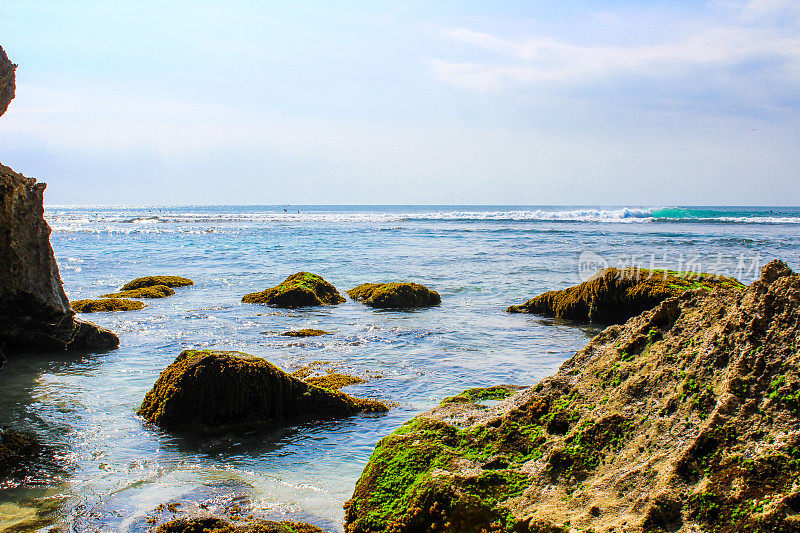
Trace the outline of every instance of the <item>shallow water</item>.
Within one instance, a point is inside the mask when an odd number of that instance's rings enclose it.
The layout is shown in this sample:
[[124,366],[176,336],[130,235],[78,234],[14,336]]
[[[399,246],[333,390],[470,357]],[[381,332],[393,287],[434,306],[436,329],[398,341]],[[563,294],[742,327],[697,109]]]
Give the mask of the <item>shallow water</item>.
[[[250,499],[263,514],[309,521],[334,531],[342,531],[343,507],[377,440],[416,414],[469,387],[502,383],[528,385],[553,372],[598,330],[576,324],[503,312],[506,307],[539,293],[578,283],[580,253],[590,251],[613,264],[637,263],[678,269],[697,264],[751,281],[765,261],[779,256],[797,270],[800,245],[800,210],[784,208],[732,209],[394,207],[390,208],[234,207],[152,208],[48,207],[45,214],[54,230],[51,239],[69,298],[97,297],[142,274],[187,275],[197,283],[140,311],[83,316],[120,334],[121,348],[106,354],[15,354],[0,377],[0,424],[32,429],[59,451],[53,464],[39,464],[37,477],[7,480],[0,488],[0,521],[24,520],[34,506],[49,503],[52,511],[42,519],[68,525],[75,531],[146,531],[145,517],[163,502],[178,501],[184,510],[202,502],[221,506]],[[170,435],[144,423],[133,414],[159,374],[185,347],[239,350],[264,357],[288,371],[316,360],[331,361],[353,374],[372,373],[383,376],[345,389],[348,393],[398,403],[389,413],[302,425],[278,431],[208,437]],[[415,280],[441,292],[442,306],[418,311],[378,311],[351,301],[336,307],[295,310],[278,310],[239,302],[243,294],[271,286],[300,269],[319,273],[343,291],[365,281]],[[282,337],[278,333],[305,326],[332,331],[331,335],[302,339]]]

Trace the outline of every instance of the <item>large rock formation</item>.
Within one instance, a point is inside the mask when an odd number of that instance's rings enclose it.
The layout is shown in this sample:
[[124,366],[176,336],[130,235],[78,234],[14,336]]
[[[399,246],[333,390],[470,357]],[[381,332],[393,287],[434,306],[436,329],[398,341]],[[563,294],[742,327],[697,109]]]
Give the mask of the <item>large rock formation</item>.
[[383,308],[414,308],[438,305],[441,301],[440,295],[421,284],[406,282],[399,283],[364,283],[346,292],[350,297],[372,307]]
[[325,531],[311,524],[286,521],[271,521],[254,519],[231,520],[211,516],[205,517],[182,518],[163,523],[153,529],[153,533],[325,533]]
[[[46,185],[17,173],[0,163],[0,345],[10,349],[24,348],[29,349],[109,349],[118,345],[118,338],[111,332],[75,319],[62,285],[58,269],[49,240],[50,229],[43,216],[43,193]],[[10,63],[5,53],[0,50],[0,114],[4,112],[14,95],[14,65]]]
[[800,277],[778,261],[764,267],[761,278],[744,291],[697,289],[667,300],[625,324],[608,327],[561,367],[557,374],[492,406],[483,406],[466,397],[452,399],[410,421],[379,442],[346,507],[346,530],[350,533],[437,531],[467,533],[486,531],[572,533],[693,532],[800,532]]
[[319,419],[346,416],[361,412],[377,412],[389,410],[385,405],[377,401],[355,398],[343,393],[312,386],[288,374],[262,358],[239,352],[204,350],[185,350],[162,372],[151,391],[147,393],[138,414],[147,420],[165,428],[188,428],[212,429],[229,426],[276,425],[315,418]]
[[509,307],[506,311],[514,313],[529,313],[604,324],[621,323],[628,319],[654,307],[667,298],[679,295],[689,289],[706,288],[712,291],[719,289],[740,289],[745,287],[739,282],[731,278],[706,274],[632,268],[622,269],[608,268],[600,271],[589,280],[576,286],[561,290],[547,292],[533,298],[523,304]]

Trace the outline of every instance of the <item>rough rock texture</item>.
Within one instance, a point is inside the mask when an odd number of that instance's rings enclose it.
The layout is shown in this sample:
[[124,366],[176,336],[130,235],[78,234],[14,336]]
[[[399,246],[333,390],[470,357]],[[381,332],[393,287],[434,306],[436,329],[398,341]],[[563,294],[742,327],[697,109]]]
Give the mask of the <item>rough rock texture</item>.
[[379,442],[347,505],[347,532],[498,531],[533,532],[800,532],[800,277],[778,261],[764,267],[761,278],[744,291],[697,289],[667,300],[625,324],[608,327],[561,367],[556,375],[493,406],[483,407],[470,401],[449,401],[409,422]]
[[593,322],[604,324],[621,323],[628,319],[654,307],[667,298],[680,295],[684,291],[703,287],[711,290],[745,288],[735,279],[707,274],[681,273],[672,271],[632,268],[624,269],[608,268],[598,272],[593,278],[579,285],[562,290],[550,291],[535,297],[521,305],[508,307],[507,312],[532,313],[561,318]]
[[304,381],[309,384],[318,387],[331,390],[338,390],[346,386],[363,383],[367,381],[356,376],[334,372],[324,375],[308,377]]
[[306,419],[348,416],[360,412],[381,412],[389,409],[383,404],[373,400],[360,399],[309,385],[281,370],[264,359],[239,352],[200,350],[186,350],[162,372],[151,391],[147,393],[138,414],[153,423],[165,428],[194,426],[202,428],[260,424],[274,425]]
[[153,285],[151,286],[143,287],[136,289],[125,290],[115,293],[101,295],[101,298],[146,298],[150,299],[167,297],[175,294],[174,290],[168,286],[164,285]]
[[282,336],[295,337],[307,337],[320,336],[325,335],[330,333],[328,331],[310,328],[305,328],[298,330],[292,330],[281,333]]
[[39,445],[35,438],[30,435],[26,435],[12,429],[0,430],[0,476],[4,476],[8,471],[16,466],[25,457],[30,455],[35,452]]
[[324,280],[321,276],[306,272],[299,272],[290,276],[279,285],[262,291],[245,295],[241,301],[245,303],[260,303],[282,308],[294,308],[307,306],[334,305],[346,301],[333,285]]
[[196,517],[194,518],[181,518],[161,524],[152,530],[155,533],[325,533],[324,530],[310,524],[285,521],[280,522],[261,520],[231,521],[215,517]]
[[76,300],[71,302],[71,306],[74,311],[81,313],[104,312],[123,311],[138,310],[144,308],[145,304],[141,302],[133,300],[117,298],[103,298],[98,300],[88,299]]
[[0,117],[4,114],[7,109],[9,104],[15,95],[15,72],[17,65],[12,63],[0,45]]
[[138,289],[160,285],[164,285],[168,287],[180,287],[193,285],[194,283],[191,279],[178,276],[147,276],[134,279],[130,282],[125,284],[122,288],[123,291]]
[[[50,229],[43,216],[43,193],[46,185],[17,173],[0,163],[0,326],[0,345],[10,349],[109,349],[118,345],[119,340],[112,332],[75,319],[62,285],[58,269],[49,240]],[[0,47],[0,116],[4,113],[14,94],[16,65],[12,65]]]
[[440,295],[436,292],[429,289],[423,285],[412,283],[405,282],[401,283],[364,283],[346,292],[350,297],[372,307],[383,308],[412,308],[438,305],[441,301]]

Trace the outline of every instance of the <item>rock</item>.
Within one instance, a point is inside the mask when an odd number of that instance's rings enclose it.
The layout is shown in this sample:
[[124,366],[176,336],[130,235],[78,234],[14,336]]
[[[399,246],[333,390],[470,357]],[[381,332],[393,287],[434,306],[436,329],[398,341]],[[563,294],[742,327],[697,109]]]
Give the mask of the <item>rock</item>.
[[96,300],[90,299],[76,300],[71,303],[71,308],[80,313],[105,312],[137,310],[144,308],[145,304],[139,301],[116,298],[105,298]]
[[147,298],[149,299],[166,297],[174,295],[176,291],[165,285],[151,285],[153,286],[142,287],[137,289],[125,290],[115,293],[101,295],[101,298]]
[[191,279],[178,276],[147,276],[134,279],[130,282],[125,284],[122,288],[123,291],[138,289],[160,285],[163,285],[169,287],[180,287],[193,285],[194,283]]
[[0,117],[4,114],[15,95],[15,72],[17,65],[12,63],[0,45]]
[[557,374],[488,408],[469,401],[447,402],[415,418],[378,443],[345,508],[347,533],[432,531],[470,533],[478,531],[636,533],[664,531],[776,532],[798,531],[800,455],[800,277],[778,262],[765,267],[763,276],[744,291],[687,291],[620,325],[609,326],[560,368]]
[[0,476],[4,476],[8,471],[16,467],[22,459],[31,455],[39,448],[39,443],[33,436],[21,433],[13,429],[4,429],[0,431]]
[[706,274],[680,273],[672,271],[631,268],[624,269],[608,268],[600,271],[591,279],[579,285],[562,290],[546,292],[518,306],[510,306],[506,311],[514,313],[530,313],[561,318],[605,324],[620,323],[653,307],[669,297],[678,296],[687,290],[705,288],[711,291],[726,289],[741,290],[745,286],[736,280],[731,278]]
[[[50,229],[43,216],[43,193],[47,184],[23,176],[0,163],[0,325],[0,345],[10,350],[95,349],[105,351],[113,341],[116,347],[119,341],[111,332],[75,319],[62,285],[59,272],[49,240]],[[0,116],[4,113],[15,92],[15,66],[9,61],[4,51],[0,47]],[[89,343],[96,339],[100,344],[92,347]]]
[[346,386],[363,383],[367,381],[359,377],[335,372],[334,372],[325,375],[308,377],[304,381],[309,384],[318,387],[330,390],[338,390]]
[[350,297],[372,307],[383,308],[414,308],[438,305],[441,301],[440,295],[436,292],[429,289],[423,285],[412,283],[405,282],[401,283],[364,283],[346,292]]
[[154,529],[154,533],[325,533],[325,531],[311,524],[286,521],[249,520],[233,521],[215,517],[194,517],[177,519],[159,525]]
[[186,350],[163,371],[137,413],[148,421],[165,428],[195,427],[212,429],[222,426],[277,425],[307,419],[320,419],[348,416],[361,412],[381,412],[389,409],[378,401],[354,398],[343,393],[330,391],[309,385],[281,370],[264,359],[240,352],[201,350]]
[[281,334],[282,336],[295,337],[305,337],[320,336],[325,335],[330,333],[323,330],[308,328],[303,328],[305,329],[287,331]]
[[346,301],[333,285],[324,280],[321,276],[306,272],[299,272],[290,276],[280,284],[266,290],[245,295],[241,301],[245,303],[260,303],[282,308],[294,308],[307,306],[334,305]]

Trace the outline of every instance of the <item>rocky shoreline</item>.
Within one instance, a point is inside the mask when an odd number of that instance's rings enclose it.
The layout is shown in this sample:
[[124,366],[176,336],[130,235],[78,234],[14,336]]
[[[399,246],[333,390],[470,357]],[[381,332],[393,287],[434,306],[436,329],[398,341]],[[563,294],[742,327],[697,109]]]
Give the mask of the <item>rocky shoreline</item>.
[[[527,388],[507,385],[468,389],[409,421],[378,443],[345,508],[347,533],[407,532],[626,533],[670,531],[757,532],[800,531],[800,343],[800,277],[777,260],[764,267],[761,278],[747,288],[731,278],[642,269],[606,270],[577,287],[542,294],[507,310],[611,325],[562,365],[557,374]],[[307,367],[290,374],[261,358],[233,351],[185,350],[162,373],[137,410],[141,420],[167,431],[243,431],[389,410],[387,404],[342,393],[338,389],[367,380],[330,369],[322,375]],[[112,331],[75,318],[75,312],[135,310],[146,305],[132,298],[170,298],[193,280],[176,276],[146,276],[93,300],[67,301],[49,238],[50,229],[42,214],[45,185],[0,164],[0,350],[7,352],[55,350],[107,351],[120,345]],[[159,533],[322,531],[313,525],[245,516],[232,507],[213,516],[152,514],[149,524]],[[347,301],[337,289],[318,274],[302,271],[267,289],[245,295],[240,302],[289,309],[308,306],[335,306]],[[345,294],[371,307],[403,312],[441,304],[438,292],[413,282],[362,283]],[[40,448],[35,439],[14,428],[0,431],[0,475]],[[6,111],[15,91],[14,66],[0,47],[0,115]],[[315,337],[329,332],[308,328],[283,332],[286,337]]]

